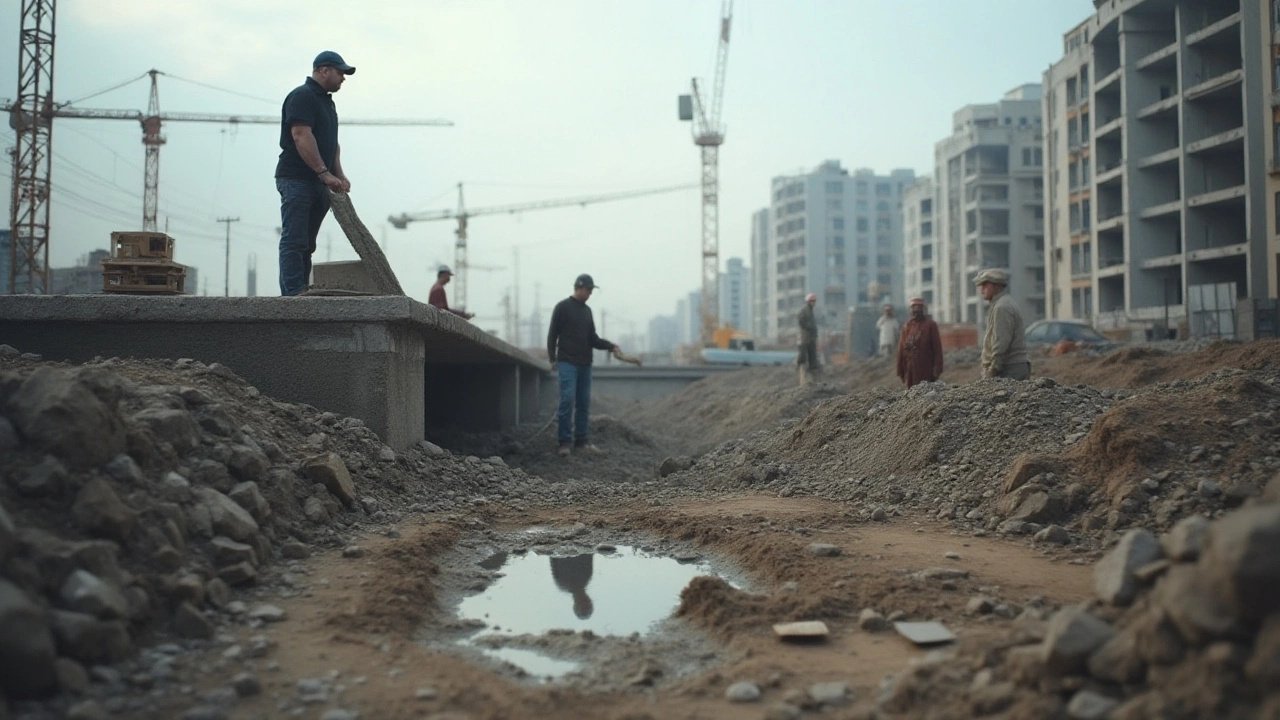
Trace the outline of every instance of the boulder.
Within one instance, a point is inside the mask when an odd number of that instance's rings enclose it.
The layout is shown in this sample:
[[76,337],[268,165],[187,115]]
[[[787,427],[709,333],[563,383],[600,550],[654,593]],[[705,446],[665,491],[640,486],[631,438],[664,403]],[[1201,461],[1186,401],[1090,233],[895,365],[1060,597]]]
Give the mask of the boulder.
[[73,379],[68,373],[47,366],[34,371],[7,401],[7,415],[27,444],[58,457],[71,466],[80,469],[96,468],[124,451],[126,446],[126,430],[118,416],[84,384]]
[[810,686],[808,693],[809,698],[819,706],[838,707],[847,704],[854,696],[847,683],[837,681],[816,683]]
[[1259,621],[1280,607],[1280,556],[1280,505],[1266,504],[1236,510],[1212,524],[1206,538],[1201,564],[1213,579],[1222,599],[1230,603],[1238,614],[1247,620]]
[[318,525],[323,525],[329,523],[331,519],[328,512],[324,504],[319,498],[313,496],[307,498],[304,504],[304,515],[308,521]]
[[1009,518],[1011,520],[1032,523],[1048,523],[1059,519],[1063,516],[1065,509],[1065,504],[1062,499],[1057,493],[1044,491],[1032,493],[1023,500]]
[[677,472],[689,469],[694,463],[693,459],[686,456],[677,456],[673,457],[667,457],[662,460],[658,467],[657,473],[659,477],[666,477]]
[[119,590],[88,571],[78,568],[70,574],[62,584],[60,595],[63,604],[66,608],[107,620],[126,617],[128,613],[128,602]]
[[1057,525],[1050,525],[1037,532],[1032,538],[1037,542],[1061,545],[1068,545],[1071,541],[1071,537],[1067,530]]
[[1192,515],[1180,520],[1160,539],[1165,553],[1170,559],[1180,562],[1187,562],[1196,560],[1199,556],[1204,544],[1204,540],[1208,530],[1209,522],[1203,515]]
[[218,566],[225,566],[243,562],[248,563],[256,567],[258,563],[258,559],[252,546],[244,543],[237,542],[225,536],[216,536],[210,543],[214,556],[215,561]]
[[1139,585],[1134,575],[1137,569],[1160,558],[1162,554],[1160,544],[1151,533],[1143,529],[1135,529],[1128,532],[1121,538],[1120,542],[1095,565],[1093,574],[1095,594],[1103,601],[1115,605],[1126,605],[1132,601]]
[[808,546],[808,554],[818,557],[836,557],[842,555],[842,549],[836,545],[824,543],[813,543]]
[[892,627],[891,623],[880,613],[872,608],[865,608],[860,612],[858,623],[859,628],[867,632],[880,632],[888,630]]
[[231,602],[231,592],[229,586],[221,578],[212,578],[205,585],[205,596],[211,606],[221,609],[224,608]]
[[1060,610],[1052,616],[1046,628],[1044,639],[1041,644],[1041,655],[1048,672],[1059,674],[1072,674],[1083,668],[1091,654],[1111,639],[1115,632],[1110,625],[1094,616],[1080,606],[1070,606]]
[[53,610],[50,614],[53,633],[59,654],[73,658],[87,664],[114,663],[126,658],[131,650],[131,641],[125,622],[121,620],[99,620],[90,615],[71,611]]
[[264,479],[271,467],[271,461],[264,453],[244,445],[232,445],[231,455],[227,462],[227,466],[237,478],[244,482],[252,482]]
[[208,511],[213,532],[223,535],[238,541],[249,541],[258,531],[259,527],[252,515],[229,497],[212,488],[202,487],[195,490],[197,498]]
[[241,562],[221,568],[218,572],[218,577],[230,586],[236,586],[256,582],[257,576],[257,572],[253,565],[247,562]]
[[314,482],[322,484],[349,509],[354,508],[357,499],[355,485],[345,464],[340,456],[332,451],[306,459],[303,463],[302,470],[305,476]]
[[1074,694],[1067,706],[1067,716],[1073,720],[1106,720],[1114,708],[1120,704],[1118,700],[1102,695],[1092,690],[1082,689]]
[[200,428],[188,410],[165,408],[149,408],[133,415],[131,419],[135,422],[148,426],[157,439],[166,441],[180,454],[184,455],[199,447],[201,441]]
[[1230,606],[1202,575],[1196,565],[1178,565],[1170,569],[1158,582],[1153,593],[1153,601],[1166,612],[1168,617],[1183,638],[1193,646],[1200,646],[1215,640],[1225,638],[1238,632],[1237,623]]
[[137,522],[137,514],[120,499],[111,484],[99,477],[95,477],[87,482],[81,489],[71,509],[72,517],[81,529],[89,533],[121,541],[127,540]]
[[755,702],[759,700],[761,696],[761,690],[755,683],[747,681],[741,681],[732,684],[725,690],[725,698],[731,702],[743,703],[748,702]]
[[1146,671],[1146,663],[1138,649],[1139,634],[1136,628],[1129,627],[1113,636],[1089,657],[1087,664],[1089,674],[1095,678],[1119,685],[1132,684],[1142,679]]
[[144,479],[144,474],[136,461],[127,454],[119,454],[105,464],[104,469],[108,475],[117,481],[126,484],[135,485],[141,483]]
[[233,486],[228,494],[229,497],[246,510],[259,523],[265,522],[271,516],[271,509],[270,505],[263,496],[256,482],[246,481]]
[[31,600],[13,583],[0,578],[0,689],[8,696],[15,699],[38,697],[54,689],[56,681],[54,665],[56,656],[54,641],[49,629],[45,611]]
[[58,687],[62,692],[77,694],[83,694],[89,689],[89,678],[86,669],[77,661],[64,657],[59,657],[54,662],[54,669]]
[[192,604],[184,601],[180,603],[174,615],[173,630],[180,637],[195,639],[207,639],[213,636],[215,629],[213,623],[207,618]]
[[46,455],[38,464],[16,475],[14,482],[15,489],[21,494],[29,496],[45,496],[59,494],[67,485],[69,477],[66,467],[53,455]]
[[1263,624],[1255,640],[1253,652],[1245,667],[1245,675],[1261,690],[1280,687],[1280,614],[1270,616]]

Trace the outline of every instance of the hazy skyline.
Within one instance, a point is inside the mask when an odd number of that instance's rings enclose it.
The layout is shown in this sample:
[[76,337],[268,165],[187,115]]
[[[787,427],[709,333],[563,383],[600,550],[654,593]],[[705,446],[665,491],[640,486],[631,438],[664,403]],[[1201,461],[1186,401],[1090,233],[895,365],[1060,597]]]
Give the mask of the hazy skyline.
[[[388,214],[456,206],[455,184],[463,181],[469,208],[698,182],[700,161],[687,124],[676,119],[676,101],[694,75],[709,79],[714,65],[720,3],[716,0],[542,0],[538,2],[372,0],[366,3],[228,0],[215,4],[151,0],[59,0],[54,94],[59,103],[80,98],[156,68],[175,77],[160,77],[161,111],[277,115],[284,95],[307,75],[316,52],[333,48],[359,69],[335,97],[341,118],[444,117],[457,123],[453,128],[343,128],[341,140],[354,203],[375,237],[387,232],[390,260],[408,294],[424,301],[438,262],[453,263],[453,223],[418,223],[405,230],[385,229]],[[949,134],[951,112],[966,104],[992,102],[1017,85],[1036,81],[1061,54],[1061,35],[1093,12],[1091,0],[736,0],[723,114],[728,136],[721,152],[721,261],[749,254],[750,213],[768,204],[771,177],[810,170],[827,158],[884,173],[900,166],[931,174],[934,142]],[[470,224],[470,262],[506,270],[471,273],[468,303],[482,328],[502,330],[500,298],[512,283],[513,247],[520,248],[521,312],[528,315],[538,285],[544,311],[565,295],[578,272],[591,272],[603,288],[591,303],[609,314],[611,334],[644,333],[650,316],[673,313],[676,301],[700,284],[700,199],[695,191],[590,206],[477,218]],[[160,159],[160,221],[178,241],[178,260],[197,267],[211,295],[223,288],[223,216],[233,216],[230,292],[244,294],[247,256],[257,253],[259,295],[277,295],[276,236],[280,204],[272,181],[279,127],[169,123]],[[140,129],[132,122],[68,119],[55,121],[50,265],[62,267],[107,244],[110,231],[140,227],[143,153]],[[2,0],[0,48],[0,98],[15,95],[19,0]],[[148,86],[141,80],[77,106],[146,110]],[[335,221],[327,219],[315,260],[356,258]],[[12,146],[14,133],[0,128],[0,145]],[[232,95],[181,79],[234,90]]]

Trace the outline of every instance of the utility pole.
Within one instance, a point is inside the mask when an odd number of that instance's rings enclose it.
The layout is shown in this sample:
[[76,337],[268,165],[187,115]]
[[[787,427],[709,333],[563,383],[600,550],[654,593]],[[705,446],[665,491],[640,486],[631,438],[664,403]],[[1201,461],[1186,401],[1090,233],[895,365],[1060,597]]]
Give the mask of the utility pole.
[[513,247],[513,265],[514,269],[513,290],[513,308],[515,336],[511,343],[517,348],[521,347],[522,339],[520,307],[520,294],[519,247]]
[[226,228],[225,260],[224,277],[224,296],[229,297],[229,268],[230,246],[230,227],[231,223],[240,221],[240,217],[225,217],[217,219],[217,222],[225,224]]

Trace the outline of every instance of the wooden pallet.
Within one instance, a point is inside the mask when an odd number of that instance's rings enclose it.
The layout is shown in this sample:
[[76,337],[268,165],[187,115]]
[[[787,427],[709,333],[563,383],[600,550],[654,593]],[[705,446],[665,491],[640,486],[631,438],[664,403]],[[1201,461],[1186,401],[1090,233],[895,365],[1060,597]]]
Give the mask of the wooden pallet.
[[128,232],[111,232],[111,259],[116,260],[163,260],[172,261],[174,254],[174,239],[163,232],[128,231]]
[[103,293],[129,294],[168,295],[184,294],[185,286],[186,266],[169,261],[159,261],[103,260]]

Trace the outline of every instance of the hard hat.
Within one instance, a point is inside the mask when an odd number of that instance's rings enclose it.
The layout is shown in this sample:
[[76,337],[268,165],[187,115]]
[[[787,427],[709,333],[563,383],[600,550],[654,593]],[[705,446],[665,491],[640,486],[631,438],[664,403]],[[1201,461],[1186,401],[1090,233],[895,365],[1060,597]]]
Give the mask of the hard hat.
[[1003,270],[995,269],[987,269],[979,272],[974,279],[974,285],[979,286],[987,282],[1003,286],[1008,286],[1008,275]]
[[437,270],[437,274],[447,274],[452,275],[453,273],[449,266],[445,265],[440,265]]
[[910,299],[909,304],[911,306],[920,305],[924,305],[926,304],[923,298],[919,297],[914,297]]
[[816,302],[818,296],[814,293],[809,293],[804,300],[807,302]]

